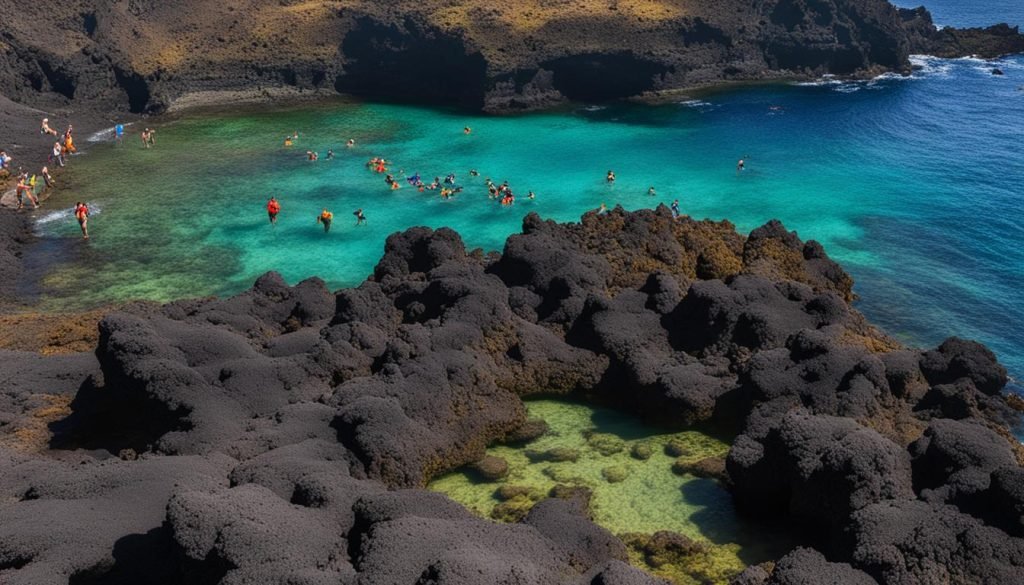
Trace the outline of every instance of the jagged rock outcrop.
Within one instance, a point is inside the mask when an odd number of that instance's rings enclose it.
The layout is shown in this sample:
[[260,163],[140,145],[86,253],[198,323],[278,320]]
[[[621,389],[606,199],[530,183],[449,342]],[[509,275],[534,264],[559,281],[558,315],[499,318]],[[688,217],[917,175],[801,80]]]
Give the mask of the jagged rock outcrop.
[[[675,220],[665,207],[587,215],[577,224],[556,224],[531,214],[500,256],[468,252],[453,230],[416,228],[391,236],[371,279],[358,287],[332,293],[316,278],[291,287],[270,273],[238,297],[138,306],[103,318],[96,353],[51,358],[8,352],[6,362],[17,366],[0,398],[0,576],[3,583],[138,583],[157,567],[161,585],[200,583],[632,584],[657,582],[625,565],[626,546],[587,517],[589,495],[566,485],[532,508],[509,512],[514,524],[494,524],[421,487],[437,473],[480,461],[488,444],[534,437],[546,431],[541,421],[527,421],[521,398],[541,392],[599,400],[679,428],[698,423],[735,437],[723,473],[721,460],[705,464],[732,489],[739,508],[781,520],[800,536],[813,536],[817,550],[803,549],[738,578],[747,583],[805,583],[814,575],[838,583],[1013,582],[1021,573],[1022,466],[1006,430],[1016,415],[1000,394],[1007,375],[989,350],[957,338],[928,351],[905,348],[875,329],[851,306],[852,280],[813,242],[804,243],[775,221],[743,238],[726,222]],[[690,542],[667,532],[650,543],[680,551]],[[566,449],[531,453],[536,459],[563,460],[579,455]],[[65,401],[43,416],[42,388]],[[42,420],[31,437],[23,431],[31,420]]]
[[91,0],[42,6],[21,0],[0,0],[6,31],[0,56],[0,95],[40,108],[82,104],[137,113],[160,111],[185,94],[198,91],[333,91],[503,111],[549,107],[568,100],[600,101],[733,81],[815,77],[823,74],[862,75],[909,70],[909,54],[926,51],[945,56],[976,54],[991,56],[1022,50],[1023,36],[1008,27],[964,30],[936,29],[926,11],[900,11],[885,0],[784,0],[711,2],[650,0],[500,3],[393,0],[384,1],[318,2],[238,0],[228,3],[205,0],[175,2]]

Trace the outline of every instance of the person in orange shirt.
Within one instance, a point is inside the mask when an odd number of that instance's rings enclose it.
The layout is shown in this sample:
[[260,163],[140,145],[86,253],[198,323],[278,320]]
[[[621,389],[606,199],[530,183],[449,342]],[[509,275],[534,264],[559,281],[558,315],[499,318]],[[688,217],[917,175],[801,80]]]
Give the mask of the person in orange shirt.
[[324,232],[327,233],[329,232],[331,224],[333,220],[333,213],[324,208],[321,214],[317,217],[317,222],[322,224],[324,228]]

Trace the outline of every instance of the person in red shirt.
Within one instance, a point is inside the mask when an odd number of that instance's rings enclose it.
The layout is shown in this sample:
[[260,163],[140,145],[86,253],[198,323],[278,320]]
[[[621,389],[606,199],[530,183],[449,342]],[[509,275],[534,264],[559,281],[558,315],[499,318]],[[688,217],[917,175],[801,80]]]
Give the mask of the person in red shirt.
[[267,210],[269,219],[271,224],[276,225],[277,216],[281,208],[279,202],[273,197],[271,197],[267,204]]
[[87,225],[89,214],[89,210],[87,206],[84,202],[77,202],[74,211],[75,216],[80,225],[84,239],[89,239],[88,229]]

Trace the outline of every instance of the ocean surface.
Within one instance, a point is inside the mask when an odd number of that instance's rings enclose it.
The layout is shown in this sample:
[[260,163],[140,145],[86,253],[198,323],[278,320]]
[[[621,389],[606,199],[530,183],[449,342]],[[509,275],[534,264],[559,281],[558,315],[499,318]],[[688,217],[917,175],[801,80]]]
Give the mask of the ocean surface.
[[[636,105],[580,106],[558,112],[512,117],[483,117],[450,110],[345,101],[283,109],[208,111],[155,122],[157,146],[143,150],[134,125],[124,146],[80,140],[84,153],[73,157],[60,189],[36,218],[42,240],[25,254],[34,285],[23,290],[47,308],[73,308],[135,298],[169,300],[186,296],[231,294],[244,289],[265,270],[278,270],[292,283],[317,274],[334,287],[359,284],[372,270],[390,233],[415,225],[455,227],[470,246],[498,251],[528,212],[567,222],[604,203],[634,209],[680,201],[681,210],[697,218],[729,219],[746,232],[776,217],[805,239],[817,239],[857,279],[858,308],[892,335],[914,345],[932,346],[952,334],[982,340],[996,352],[1015,377],[1024,378],[1024,57],[989,62],[915,57],[919,69],[910,79],[893,76],[857,83],[826,79],[817,83],[744,87],[657,107]],[[939,23],[979,24],[1005,20],[1023,22],[1024,1],[992,1],[986,13],[974,2],[932,2]],[[427,182],[454,172],[463,193],[444,201],[436,191],[418,192],[403,179],[418,172]],[[488,199],[483,178],[509,182],[518,200],[506,208]],[[385,156],[403,188],[394,192],[364,164],[371,156]],[[78,199],[90,202],[92,240],[83,242],[69,209]],[[277,227],[269,225],[263,205],[272,194],[283,206]],[[314,220],[324,206],[336,213],[334,228],[326,235]],[[356,228],[352,211],[363,208],[368,224]],[[283,137],[297,131],[300,137],[292,148],[283,147]],[[613,187],[603,179],[610,168],[619,176]],[[318,151],[322,160],[307,162],[306,149]],[[739,158],[746,160],[746,171],[735,170]]]

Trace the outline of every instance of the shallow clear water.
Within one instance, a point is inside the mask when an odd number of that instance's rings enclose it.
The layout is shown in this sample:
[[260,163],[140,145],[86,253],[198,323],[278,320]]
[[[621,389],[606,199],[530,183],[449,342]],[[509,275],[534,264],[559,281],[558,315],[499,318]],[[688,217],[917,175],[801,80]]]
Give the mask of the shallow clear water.
[[[511,500],[510,506],[526,509],[557,484],[588,487],[592,492],[591,511],[595,521],[617,535],[674,531],[705,543],[708,551],[687,563],[689,572],[665,573],[680,583],[692,582],[696,573],[722,583],[747,565],[769,560],[787,551],[787,540],[760,527],[742,523],[735,513],[730,495],[713,480],[673,473],[672,467],[677,458],[665,453],[665,445],[671,441],[686,448],[685,461],[698,461],[707,457],[724,457],[729,445],[694,431],[669,434],[643,425],[639,420],[611,410],[551,400],[527,401],[529,416],[546,420],[550,429],[546,435],[524,446],[494,446],[487,454],[505,459],[510,466],[507,478],[489,483],[466,471],[453,472],[432,482],[428,488],[444,493],[484,517],[501,517],[503,499],[496,494],[500,488],[512,486],[530,488],[534,496]],[[527,455],[528,451],[544,452],[558,447],[578,452],[578,461],[534,462]],[[651,458],[641,461],[630,454],[636,443],[650,447]],[[625,479],[614,484],[605,479],[609,469],[625,473]]]
[[[157,148],[142,150],[135,134],[122,148],[96,142],[74,159],[61,189],[38,218],[43,241],[26,255],[28,263],[42,283],[42,306],[57,308],[142,297],[160,300],[241,291],[266,270],[278,270],[292,282],[317,274],[334,287],[357,284],[373,269],[388,234],[416,224],[457,228],[469,245],[498,250],[529,210],[565,222],[603,203],[635,209],[680,200],[683,211],[697,217],[728,218],[744,232],[776,217],[805,238],[815,238],[856,277],[861,309],[874,321],[906,342],[928,346],[954,334],[986,341],[1017,376],[1024,374],[1024,230],[1021,225],[1024,117],[1024,57],[1000,60],[1006,77],[992,77],[989,64],[971,60],[918,59],[924,69],[910,79],[887,78],[871,82],[752,87],[716,93],[699,100],[654,107],[615,105],[517,117],[480,117],[458,112],[406,106],[342,102],[282,110],[207,112],[159,123]],[[404,186],[395,193],[363,165],[373,155],[394,160],[391,170],[431,178],[455,172],[466,191],[451,201]],[[91,242],[81,242],[68,208],[80,198],[94,205]],[[510,181],[519,201],[506,209],[487,199],[483,177]],[[274,194],[284,205],[277,227],[269,226],[263,204]],[[324,205],[336,213],[335,227],[326,236],[314,220]],[[306,148],[325,153],[333,147],[336,160],[305,161]],[[351,212],[363,207],[369,224],[356,229]],[[283,148],[283,136],[297,130],[301,136],[294,148]],[[613,188],[603,181],[609,168],[619,175]],[[735,163],[745,157],[748,170],[737,175]],[[343,146],[349,136],[358,140],[353,150]]]

